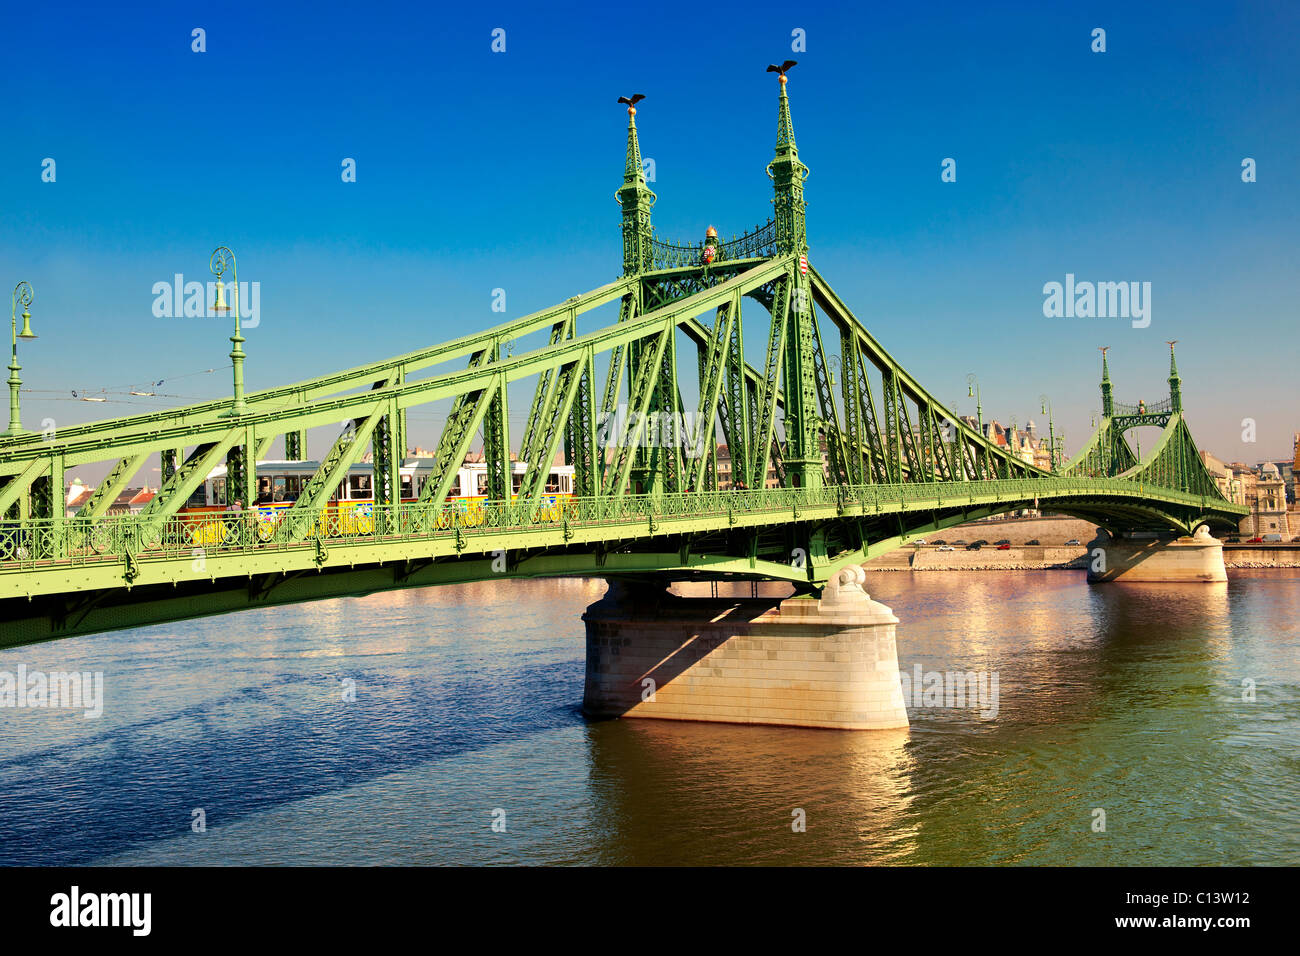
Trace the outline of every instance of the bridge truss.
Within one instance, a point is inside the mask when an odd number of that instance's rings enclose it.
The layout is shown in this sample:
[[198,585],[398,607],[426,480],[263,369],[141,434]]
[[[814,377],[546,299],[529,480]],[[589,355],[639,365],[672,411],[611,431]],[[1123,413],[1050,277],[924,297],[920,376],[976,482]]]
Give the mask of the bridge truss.
[[[226,400],[0,439],[0,646],[313,598],[499,577],[562,575],[777,578],[814,590],[839,568],[893,548],[914,536],[1017,508],[1042,507],[1088,518],[1116,530],[1151,528],[1188,533],[1200,523],[1232,526],[1245,510],[1224,500],[1203,464],[1183,420],[1175,368],[1168,408],[1130,410],[1112,405],[1103,358],[1103,422],[1089,444],[1059,475],[1036,468],[987,438],[936,399],[883,348],[807,259],[803,178],[782,74],[776,156],[767,168],[775,190],[773,219],[726,243],[711,233],[697,245],[661,240],[650,223],[655,197],[644,179],[634,107],[630,107],[624,180],[621,189],[624,271],[620,279],[509,323],[398,357],[243,397],[242,415]],[[227,465],[232,500],[256,501],[258,463],[282,446],[287,459],[305,459],[309,431],[334,436],[297,500],[270,529],[243,515],[226,515],[220,535],[197,538],[182,509],[215,466]],[[414,501],[399,498],[409,411],[427,407],[445,410],[430,477]],[[368,522],[346,521],[328,506],[332,493],[369,450],[375,500]],[[451,494],[458,468],[475,446],[481,450],[488,480],[486,502],[469,510]],[[131,479],[156,460],[162,487],[138,515],[110,516],[107,511]],[[63,512],[66,471],[99,462],[109,473],[74,517]],[[574,466],[574,498],[557,502],[545,491],[551,464],[561,455]],[[1126,430],[1161,417],[1162,439],[1141,462],[1125,440]],[[510,398],[532,392],[522,433],[511,433]],[[603,311],[613,320],[579,329],[579,318]],[[511,484],[515,460],[526,464],[517,488]]]

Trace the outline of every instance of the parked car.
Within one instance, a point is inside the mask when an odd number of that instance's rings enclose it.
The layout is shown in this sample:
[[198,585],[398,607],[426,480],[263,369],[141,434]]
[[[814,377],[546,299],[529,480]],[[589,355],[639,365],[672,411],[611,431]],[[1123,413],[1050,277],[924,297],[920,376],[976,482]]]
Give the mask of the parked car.
[[996,545],[1000,547],[1004,545],[1009,545],[1012,543],[1007,539],[1002,539],[998,541],[997,540]]
[[1261,536],[1256,536],[1248,539],[1247,543],[1254,544],[1258,543],[1262,543],[1263,539]]
[[967,545],[967,542],[964,540],[959,540],[952,542],[956,546],[963,547]]
[[945,552],[950,552],[954,551],[954,547],[947,545],[943,545],[938,548],[938,551]]
[[1065,546],[1080,546],[1081,542],[1077,539],[1070,539],[1065,542]]
[[1262,536],[1263,543],[1278,543],[1282,542],[1282,535],[1279,533],[1269,533]]
[[912,543],[917,546],[927,545],[928,542],[924,539],[918,539]]
[[1010,550],[1012,546],[1008,543],[1004,543],[997,545],[996,549],[1001,551]]
[[988,545],[989,543],[987,539],[980,538],[973,542],[974,544],[982,546],[984,545]]
[[1039,539],[1030,539],[1026,544],[1030,546],[1036,546],[1040,545]]
[[977,541],[966,546],[966,550],[974,551],[978,551],[982,548],[982,544]]
[[937,546],[942,546],[948,543],[943,539],[937,539],[932,543]]
[[1231,543],[1233,544],[1240,543],[1241,540],[1239,536],[1231,536],[1226,539],[1226,543]]

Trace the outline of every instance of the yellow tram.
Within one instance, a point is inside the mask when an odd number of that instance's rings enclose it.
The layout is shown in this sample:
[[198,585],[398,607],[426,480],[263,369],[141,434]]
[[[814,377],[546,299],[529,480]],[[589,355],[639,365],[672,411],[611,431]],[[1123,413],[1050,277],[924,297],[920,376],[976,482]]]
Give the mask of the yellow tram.
[[[245,513],[244,525],[255,529],[260,540],[270,540],[275,529],[320,465],[319,461],[269,460],[256,463],[257,499],[252,503],[239,501],[228,486],[226,466],[214,468],[178,514],[184,524],[189,542],[199,546],[220,544],[229,538],[236,511]],[[374,532],[373,466],[357,462],[332,493],[322,515],[317,533],[323,536],[367,534]],[[454,478],[447,499],[447,508],[440,516],[436,527],[475,526],[483,522],[488,480],[485,462],[464,462]],[[566,502],[573,498],[573,465],[552,465],[540,503],[545,519],[558,521],[562,519]],[[410,458],[400,467],[402,503],[415,503],[434,471],[432,458]],[[520,490],[527,464],[512,461],[512,502]]]

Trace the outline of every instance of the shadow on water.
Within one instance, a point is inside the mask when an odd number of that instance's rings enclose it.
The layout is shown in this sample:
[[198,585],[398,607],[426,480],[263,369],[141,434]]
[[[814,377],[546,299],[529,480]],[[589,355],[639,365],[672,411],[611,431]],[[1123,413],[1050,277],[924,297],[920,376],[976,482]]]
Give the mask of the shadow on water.
[[[454,758],[581,722],[577,707],[583,675],[578,614],[591,586],[576,584],[543,592],[526,584],[511,595],[483,585],[325,602],[286,611],[257,612],[19,649],[0,655],[0,669],[14,670],[20,660],[31,668],[104,670],[106,715],[98,721],[49,710],[6,711],[0,725],[22,739],[0,745],[0,864],[76,864],[189,831],[192,808],[204,808],[213,820],[230,821],[321,793],[349,787],[422,763]],[[532,595],[541,620],[519,621],[519,599]],[[355,682],[355,701],[343,701],[344,679]],[[574,629],[557,636],[557,625]]]
[[[453,679],[436,684],[412,679],[387,685],[403,703],[358,701],[331,713],[291,713],[235,731],[206,720],[209,709],[242,708],[271,699],[258,688],[198,705],[155,721],[130,725],[77,745],[55,748],[0,762],[0,864],[79,864],[135,844],[173,837],[189,828],[192,808],[202,807],[216,819],[228,821],[429,762],[455,758],[578,722],[582,718],[572,701],[537,699],[537,687],[565,688],[564,698],[582,684],[581,664],[526,667],[503,680]],[[167,741],[149,733],[159,726],[192,718],[200,732]],[[533,702],[526,720],[498,705],[511,694]],[[304,680],[296,675],[281,675],[279,685]]]

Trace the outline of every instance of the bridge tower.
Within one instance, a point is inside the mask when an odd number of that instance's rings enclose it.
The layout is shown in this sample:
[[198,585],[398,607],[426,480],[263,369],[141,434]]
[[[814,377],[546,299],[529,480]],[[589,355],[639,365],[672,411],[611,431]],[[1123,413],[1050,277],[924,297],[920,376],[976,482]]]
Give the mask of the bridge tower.
[[[637,112],[636,105],[645,96],[638,94],[631,97],[622,97],[618,102],[627,104],[628,120],[627,142],[623,185],[615,195],[622,208],[624,276],[638,276],[654,269],[652,209],[657,197],[647,185],[635,117]],[[634,453],[634,463],[629,475],[633,490],[651,494],[662,494],[666,489],[665,473],[668,455],[657,445],[652,448],[638,447]],[[662,355],[661,374],[647,406],[648,413],[658,415],[676,410],[675,369],[675,352],[670,342]],[[634,392],[637,373],[649,352],[641,342],[629,343],[626,371],[629,400]],[[645,289],[638,287],[637,291],[625,299],[620,314],[620,321],[626,321],[640,312]]]
[[1112,384],[1110,379],[1106,354],[1109,347],[1099,347],[1103,357],[1101,386],[1102,408],[1103,417],[1109,419],[1114,415],[1114,408]]
[[[814,364],[815,334],[811,284],[806,273],[807,235],[803,183],[809,173],[808,167],[800,161],[792,122],[787,89],[787,71],[795,62],[786,60],[786,66],[768,68],[778,73],[779,87],[778,128],[774,160],[767,165],[767,172],[773,183],[776,244],[780,254],[802,256],[786,293],[773,303],[774,310],[787,310],[785,354],[786,416],[786,437],[788,445],[784,458],[787,480],[792,486],[817,487],[823,483],[823,464],[818,433],[818,398]],[[754,477],[761,482],[764,476]]]
[[651,209],[657,197],[646,183],[635,118],[637,112],[634,102],[644,98],[639,95],[630,99],[625,98],[619,102],[628,102],[628,125],[624,183],[615,195],[622,208],[622,219],[624,275],[633,275],[648,271],[652,268],[652,244]]
[[1175,413],[1182,413],[1181,390],[1181,379],[1178,373],[1174,349],[1177,339],[1167,343],[1170,347],[1170,373],[1169,378],[1171,410]]

